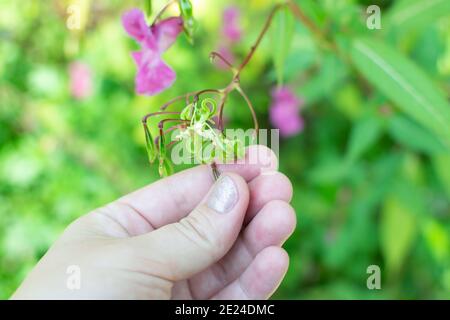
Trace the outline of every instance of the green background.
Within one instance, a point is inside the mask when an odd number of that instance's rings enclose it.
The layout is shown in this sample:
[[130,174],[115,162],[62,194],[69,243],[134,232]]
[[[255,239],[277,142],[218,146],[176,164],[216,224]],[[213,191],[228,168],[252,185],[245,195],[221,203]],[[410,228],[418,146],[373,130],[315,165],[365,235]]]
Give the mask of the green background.
[[[284,81],[306,102],[301,112],[305,120],[305,131],[280,143],[280,169],[292,180],[294,187],[293,205],[298,214],[298,228],[285,245],[291,260],[289,271],[274,297],[294,299],[337,298],[379,299],[450,298],[450,128],[450,0],[385,1],[301,0],[299,4],[325,36],[327,45],[297,21],[284,64]],[[114,0],[84,1],[86,22],[80,32],[66,28],[68,1],[0,1],[0,298],[8,298],[29,271],[69,223],[81,215],[118,197],[158,179],[156,166],[150,167],[147,162],[140,117],[175,96],[195,90],[225,87],[231,76],[210,64],[208,54],[222,43],[220,32],[222,11],[231,1],[193,1],[197,26],[194,46],[182,35],[163,58],[178,72],[174,87],[155,97],[136,96],[134,92],[135,67],[129,53],[138,47],[123,31],[119,17],[124,11],[136,6],[144,8],[143,1],[122,1]],[[286,43],[279,45],[269,33],[241,77],[242,86],[253,101],[263,128],[270,128],[268,113],[271,89],[276,85],[277,74],[272,59]],[[242,41],[232,47],[237,59],[241,59],[255,39],[275,0],[234,1],[241,9],[244,34]],[[72,99],[69,89],[68,66],[72,61],[83,61],[92,68],[94,89],[92,96],[82,101]],[[225,112],[229,127],[252,127],[250,115],[240,99],[232,97]],[[382,30],[369,30],[366,26],[366,7],[374,2],[381,6]],[[367,290],[368,265],[380,265],[382,290]],[[164,1],[153,1],[154,10],[163,6]]]

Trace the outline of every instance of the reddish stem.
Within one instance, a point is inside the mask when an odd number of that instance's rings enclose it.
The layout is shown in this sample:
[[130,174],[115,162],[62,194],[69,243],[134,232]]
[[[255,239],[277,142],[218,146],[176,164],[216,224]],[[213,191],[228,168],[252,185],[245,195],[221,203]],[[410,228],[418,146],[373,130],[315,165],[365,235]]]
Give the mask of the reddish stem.
[[187,93],[184,95],[178,96],[170,100],[164,104],[160,107],[160,110],[164,111],[167,107],[183,99],[186,99],[186,104],[190,103],[189,102],[189,98],[192,96],[198,96],[204,93],[214,92],[215,93],[220,93],[220,90],[216,89],[203,89],[205,90],[191,92]]
[[159,140],[164,134],[164,124],[167,122],[171,121],[179,123],[185,123],[189,121],[175,118],[170,118],[172,119],[165,119],[161,120],[158,124],[159,132],[159,136],[154,140],[159,152]]
[[221,94],[221,91],[217,89],[203,89],[205,90],[201,90],[197,92],[194,96],[194,102],[197,102],[199,100],[199,96],[205,93],[214,93]]
[[[163,131],[163,135],[165,135],[177,129],[187,128],[185,127],[187,126],[178,124],[179,125],[176,125],[172,126],[167,129]],[[160,138],[159,134],[155,139],[154,141],[157,146],[159,143],[159,136]]]
[[255,129],[255,133],[257,133],[259,129],[259,126],[256,113],[252,104],[250,100],[246,94],[239,85],[238,87],[237,85],[236,90],[239,92],[246,102],[249,109],[252,115],[253,120]]
[[213,60],[217,57],[218,58],[227,66],[233,71],[234,69],[233,65],[221,54],[219,52],[213,51],[210,54],[210,59]]
[[159,20],[163,14],[169,7],[178,2],[175,0],[171,0],[161,9],[155,18],[153,23],[152,24],[152,25],[159,21]]
[[273,7],[255,43],[251,48],[249,52],[241,64],[238,68],[236,73],[235,78],[238,77],[243,68],[246,66],[253,56],[253,55],[263,38],[271,24],[271,23],[276,12],[281,8],[287,4],[284,3],[279,3]]
[[148,118],[153,116],[162,115],[176,114],[180,114],[180,112],[172,111],[166,111],[162,112],[156,112],[150,113],[146,115],[142,118],[142,123],[146,124]]
[[228,95],[226,94],[221,100],[218,110],[218,122],[217,126],[218,130],[223,131],[224,127],[223,126],[223,111],[226,100]]

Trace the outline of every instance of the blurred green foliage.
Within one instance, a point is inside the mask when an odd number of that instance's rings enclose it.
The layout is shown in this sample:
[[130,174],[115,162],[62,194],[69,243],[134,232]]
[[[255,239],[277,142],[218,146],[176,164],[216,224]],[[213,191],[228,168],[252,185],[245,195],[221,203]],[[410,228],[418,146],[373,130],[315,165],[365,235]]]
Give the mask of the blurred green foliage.
[[[284,67],[284,79],[305,101],[303,113],[307,128],[299,135],[280,142],[280,170],[289,176],[294,186],[293,205],[298,213],[298,228],[285,246],[291,256],[291,267],[275,298],[368,298],[450,298],[450,106],[450,1],[409,1],[303,0],[298,2],[306,14],[324,33],[328,46],[297,21]],[[172,97],[191,91],[227,85],[230,75],[209,64],[208,54],[220,45],[221,12],[231,1],[193,1],[196,25],[194,46],[182,36],[164,57],[179,75],[174,86],[156,97],[138,97],[133,91],[135,67],[129,53],[138,47],[122,30],[120,19],[122,11],[137,6],[144,9],[144,1],[82,0],[82,31],[70,30],[66,27],[68,6],[75,1],[12,1],[0,1],[0,298],[8,298],[24,277],[68,224],[77,217],[120,196],[157,179],[157,169],[148,167],[140,118]],[[273,46],[269,35],[241,76],[242,83],[254,104],[263,127],[269,127],[268,114],[270,91],[279,77],[272,63]],[[241,59],[255,39],[274,1],[268,0],[233,1],[241,8],[245,33],[243,41],[232,49]],[[81,101],[70,96],[68,66],[72,61],[82,61],[92,68],[94,89],[92,96]],[[239,97],[230,97],[226,115],[230,127],[251,128],[251,118]],[[366,26],[366,7],[374,2],[381,6],[382,30],[369,30]],[[367,290],[367,266],[380,265],[382,272],[382,290]],[[153,13],[165,3],[154,0]]]

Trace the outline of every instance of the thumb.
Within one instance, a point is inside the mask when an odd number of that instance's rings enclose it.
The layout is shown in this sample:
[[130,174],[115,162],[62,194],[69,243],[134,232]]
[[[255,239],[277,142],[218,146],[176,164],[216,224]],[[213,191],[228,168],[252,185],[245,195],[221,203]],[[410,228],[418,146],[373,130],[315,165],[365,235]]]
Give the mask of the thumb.
[[249,198],[248,186],[243,178],[236,174],[228,173],[222,175],[195,209],[179,222],[166,225],[152,232],[132,238],[134,249],[145,258],[152,273],[165,279],[176,281],[188,278],[213,264],[226,254],[235,241],[241,229],[246,210],[248,206]]

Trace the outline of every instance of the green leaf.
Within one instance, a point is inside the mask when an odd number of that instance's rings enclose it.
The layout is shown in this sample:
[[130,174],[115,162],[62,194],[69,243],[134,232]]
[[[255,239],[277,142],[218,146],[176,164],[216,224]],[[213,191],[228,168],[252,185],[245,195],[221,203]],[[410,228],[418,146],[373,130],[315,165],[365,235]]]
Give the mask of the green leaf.
[[193,17],[193,8],[191,3],[190,0],[178,0],[180,12],[183,19],[183,25],[185,33],[188,39],[192,44],[193,41],[193,36],[195,25],[195,21]]
[[149,162],[152,163],[155,161],[157,154],[156,147],[152,136],[148,127],[146,123],[144,125],[145,136],[146,144],[146,148]]
[[436,154],[444,152],[448,150],[441,142],[425,129],[405,117],[399,115],[390,118],[388,122],[388,129],[391,136],[399,143],[415,151],[422,152],[429,154]]
[[449,198],[450,198],[450,164],[449,166],[450,160],[450,153],[445,153],[443,154],[435,155],[432,160],[433,167],[437,177],[441,183]]
[[273,24],[271,28],[272,34],[272,41],[271,43],[273,56],[273,60],[276,71],[278,84],[281,85],[283,81],[284,69],[284,64],[288,54],[291,45],[294,28],[294,23],[295,21],[289,9],[287,8],[281,8],[276,14],[274,18]]
[[429,219],[424,225],[422,230],[424,238],[430,251],[438,262],[443,262],[447,259],[450,254],[450,239],[448,233],[443,225],[439,224],[437,221]]
[[347,161],[352,162],[356,160],[366,151],[375,144],[382,131],[381,123],[379,119],[371,115],[370,115],[357,121],[352,130],[349,141],[347,153]]
[[320,63],[320,70],[313,76],[302,86],[298,86],[296,92],[303,97],[308,103],[308,105],[312,105],[330,96],[334,95],[337,88],[340,88],[345,81],[348,71],[348,67],[344,64],[341,61],[335,54],[330,53],[324,55]]
[[170,176],[174,172],[172,164],[169,159],[165,158],[161,159],[160,158],[159,169],[159,173],[161,177],[165,177]]
[[145,11],[148,17],[150,17],[152,13],[152,0],[144,0],[145,4]]
[[411,29],[415,29],[420,28],[441,18],[450,15],[450,1],[446,0],[417,0],[415,1],[407,0],[397,1],[387,17],[385,17],[390,28],[394,28],[401,32]]
[[415,217],[402,202],[399,198],[392,196],[386,200],[382,211],[380,227],[380,238],[382,254],[386,264],[387,269],[390,274],[395,274],[400,270],[413,244],[416,233],[416,221]]
[[440,138],[444,144],[450,146],[450,107],[442,93],[433,84],[426,74],[410,60],[399,53],[394,49],[385,44],[375,40],[365,39],[358,39],[353,42],[351,56],[357,68],[371,83],[400,108],[419,123],[426,127]]

